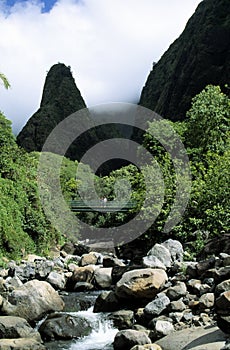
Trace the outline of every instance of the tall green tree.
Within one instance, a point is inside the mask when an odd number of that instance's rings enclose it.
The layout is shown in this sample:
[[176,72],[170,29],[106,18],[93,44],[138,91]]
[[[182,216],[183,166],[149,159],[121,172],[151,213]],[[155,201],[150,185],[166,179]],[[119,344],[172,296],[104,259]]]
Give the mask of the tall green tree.
[[185,141],[187,146],[192,149],[192,154],[198,154],[200,158],[209,151],[218,152],[216,153],[224,152],[226,148],[227,140],[229,138],[230,116],[230,100],[227,95],[221,92],[220,86],[209,85],[193,98],[191,107],[187,114],[187,126],[186,139]]

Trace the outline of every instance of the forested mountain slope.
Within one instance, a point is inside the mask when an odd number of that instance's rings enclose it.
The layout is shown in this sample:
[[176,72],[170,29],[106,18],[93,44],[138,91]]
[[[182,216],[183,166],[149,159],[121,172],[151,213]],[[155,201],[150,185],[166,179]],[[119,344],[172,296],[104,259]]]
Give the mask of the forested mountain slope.
[[145,85],[142,91],[139,104],[155,111],[161,115],[171,120],[181,120],[185,118],[186,111],[191,107],[191,99],[204,88],[207,84],[220,85],[223,91],[227,92],[224,87],[230,80],[230,4],[229,0],[203,0],[199,5],[193,16],[189,20],[183,32],[177,40],[171,45],[158,62],[153,67],[148,77]]

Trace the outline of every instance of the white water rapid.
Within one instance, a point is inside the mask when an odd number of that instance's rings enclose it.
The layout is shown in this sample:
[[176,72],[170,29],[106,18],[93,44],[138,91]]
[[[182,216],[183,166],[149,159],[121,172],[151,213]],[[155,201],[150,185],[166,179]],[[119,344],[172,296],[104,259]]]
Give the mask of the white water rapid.
[[91,307],[86,311],[80,311],[76,313],[70,313],[73,315],[77,315],[82,316],[89,321],[92,328],[92,330],[89,335],[77,340],[73,341],[69,349],[70,350],[108,350],[113,349],[112,343],[116,334],[119,331],[113,327],[111,321],[107,319],[107,313],[93,313],[93,307]]

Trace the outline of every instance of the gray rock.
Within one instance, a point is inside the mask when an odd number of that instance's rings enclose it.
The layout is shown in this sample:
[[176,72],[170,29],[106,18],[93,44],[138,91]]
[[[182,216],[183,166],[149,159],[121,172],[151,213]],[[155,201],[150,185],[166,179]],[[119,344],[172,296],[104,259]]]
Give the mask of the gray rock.
[[47,282],[51,284],[54,288],[60,290],[64,290],[65,288],[66,282],[64,273],[59,273],[55,271],[51,271],[53,272],[50,272],[46,280],[47,280]]
[[170,334],[174,331],[174,327],[172,323],[168,321],[164,320],[156,320],[155,323],[154,328],[153,332],[154,330],[155,339],[159,339]]
[[211,326],[213,327],[199,327],[189,328],[179,331],[177,331],[155,342],[159,345],[165,350],[218,350],[225,345],[225,337],[224,333],[220,331],[217,327]]
[[0,338],[6,338],[10,339],[19,338],[34,338],[38,341],[41,342],[41,338],[39,333],[34,330],[28,323],[26,320],[20,317],[12,316],[1,316],[0,319]]
[[168,288],[168,289],[166,293],[170,300],[176,300],[186,295],[187,291],[186,283],[178,281],[174,286]]
[[46,279],[51,271],[53,271],[54,266],[54,262],[50,260],[44,260],[46,261],[40,260],[36,260],[35,263],[35,277],[38,279]]
[[145,267],[154,268],[159,268],[165,270],[166,270],[166,267],[156,256],[150,255],[143,257],[143,264]]
[[21,280],[16,276],[14,277],[7,277],[5,281],[5,285],[8,291],[11,291],[18,287],[22,286],[23,284]]
[[169,312],[169,317],[174,321],[172,322],[177,323],[181,321],[183,317],[183,312],[171,312],[170,314]]
[[162,245],[166,247],[169,251],[171,255],[172,261],[183,261],[183,258],[184,252],[182,244],[177,240],[169,239],[168,240],[162,243]]
[[33,280],[26,283],[22,286],[16,289],[10,293],[8,297],[8,301],[4,300],[2,307],[2,312],[10,316],[19,316],[24,318],[28,321],[35,321],[41,319],[46,313],[54,311],[62,311],[64,307],[64,302],[58,294],[49,283],[43,281]]
[[74,285],[73,289],[75,292],[88,291],[92,290],[94,289],[94,285],[92,283],[84,282],[78,282]]
[[161,244],[155,244],[152,249],[148,251],[147,256],[151,256],[152,255],[158,258],[166,267],[170,267],[172,263],[171,255],[169,251],[166,247]]
[[106,292],[102,292],[97,298],[94,305],[94,312],[111,312],[116,311],[122,308],[122,304],[121,303],[114,292],[112,291],[104,291]]
[[130,349],[134,346],[136,345],[140,345],[151,344],[152,343],[150,339],[146,334],[144,331],[128,330],[122,330],[117,333],[114,340],[113,347],[114,345],[114,350],[119,350]]
[[84,318],[79,316],[75,316],[67,314],[54,314],[49,316],[49,318],[45,320],[41,326],[40,325],[39,331],[42,336],[43,340],[65,339],[69,339],[83,337],[89,334],[91,330],[90,323]]
[[182,299],[178,299],[180,300],[172,301],[168,306],[168,310],[172,312],[172,311],[175,312],[180,312],[186,309],[186,305],[184,303]]
[[145,306],[144,311],[145,315],[149,318],[152,318],[161,314],[167,307],[170,303],[170,299],[163,293],[160,293],[156,298]]
[[120,310],[110,314],[109,318],[112,320],[114,327],[119,329],[120,330],[132,328],[134,321],[134,312],[131,310]]
[[99,268],[95,270],[95,274],[94,275],[95,281],[98,287],[103,289],[110,288],[112,283],[112,267],[107,267],[109,268]]

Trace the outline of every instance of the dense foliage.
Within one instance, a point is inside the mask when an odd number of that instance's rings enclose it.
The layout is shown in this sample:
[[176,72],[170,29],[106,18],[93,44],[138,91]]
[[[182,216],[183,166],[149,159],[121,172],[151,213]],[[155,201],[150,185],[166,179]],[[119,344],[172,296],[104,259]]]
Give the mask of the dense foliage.
[[[177,187],[176,182],[180,175],[180,182],[189,181],[182,173],[175,173],[175,167],[183,156],[183,152],[179,153],[177,159],[172,159],[171,155],[175,153],[176,139],[172,132],[172,128],[176,131],[184,145],[190,161],[191,179],[191,191],[187,207],[180,222],[167,234],[171,237],[176,237],[183,241],[191,251],[198,251],[207,239],[227,232],[230,225],[229,201],[230,193],[229,172],[230,168],[229,147],[230,101],[228,97],[222,93],[218,86],[209,85],[193,99],[191,107],[187,114],[187,119],[183,122],[173,122],[166,120],[150,123],[144,138],[144,147],[150,151],[154,157],[152,164],[145,166],[141,172],[133,164],[112,172],[109,176],[97,179],[98,185],[98,192],[101,196],[106,195],[109,200],[115,199],[114,186],[117,180],[124,178],[130,182],[132,189],[131,198],[138,202],[137,210],[141,210],[141,220],[150,220],[156,216],[150,229],[141,236],[137,245],[143,240],[146,246],[155,240],[165,240],[164,226],[174,202]],[[132,213],[122,213],[118,214],[108,214],[91,218],[92,222],[106,226],[125,223],[132,217]],[[161,142],[157,141],[152,135],[153,128],[155,136],[160,135]],[[144,200],[146,200],[145,206],[142,206]],[[163,201],[161,197],[163,192]]]
[[[229,148],[229,129],[230,101],[228,97],[222,93],[219,87],[210,85],[194,98],[186,120],[182,122],[172,122],[168,120],[163,120],[158,123],[149,123],[149,127],[144,137],[143,145],[153,156],[153,163],[143,166],[141,170],[132,164],[113,171],[106,176],[95,176],[87,165],[80,164],[81,170],[76,178],[76,172],[79,167],[79,162],[63,158],[61,165],[60,179],[63,195],[66,201],[73,199],[79,199],[79,192],[88,198],[93,198],[93,193],[96,188],[98,198],[107,197],[108,201],[115,199],[122,201],[127,195],[137,204],[136,209],[129,212],[105,213],[78,213],[79,218],[92,226],[92,232],[88,236],[93,238],[93,227],[114,227],[115,232],[117,226],[127,222],[134,217],[136,212],[140,212],[140,222],[147,220],[153,220],[151,227],[132,244],[148,248],[153,241],[160,241],[165,239],[164,227],[175,198],[178,176],[183,183],[183,173],[176,173],[175,166],[184,155],[182,151],[178,156],[177,163],[171,157],[176,146],[176,140],[171,130],[175,130],[184,144],[190,160],[192,188],[188,204],[181,220],[167,235],[178,238],[188,245],[191,251],[198,251],[208,237],[212,237],[227,232],[229,226],[229,171],[230,167]],[[35,252],[48,254],[50,247],[57,244],[64,239],[77,240],[81,231],[80,224],[75,236],[71,236],[71,222],[64,221],[59,231],[52,227],[45,215],[39,196],[37,179],[38,175],[37,170],[40,154],[37,152],[27,153],[17,145],[11,129],[11,124],[1,112],[0,120],[0,255],[9,257],[18,258],[29,252]],[[48,197],[49,202],[54,200],[53,214],[57,210],[62,210],[55,198],[55,190],[52,183],[47,186],[47,193],[53,193],[54,198]],[[60,155],[52,155],[55,163],[59,164]],[[124,184],[124,180],[130,185],[131,193]],[[132,232],[125,232],[126,236],[132,236]],[[153,129],[155,136],[159,135],[160,142],[153,135]],[[46,177],[49,178],[49,171],[47,171]]]
[[58,242],[61,235],[52,228],[46,219],[39,198],[37,182],[37,166],[38,158],[36,154],[28,154],[17,146],[16,142],[11,129],[11,123],[0,113],[0,211],[0,255],[16,258],[22,257],[29,252],[33,252],[48,253],[50,247]]

